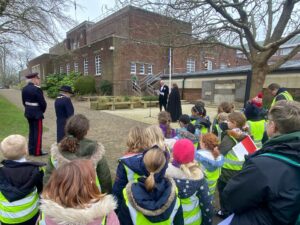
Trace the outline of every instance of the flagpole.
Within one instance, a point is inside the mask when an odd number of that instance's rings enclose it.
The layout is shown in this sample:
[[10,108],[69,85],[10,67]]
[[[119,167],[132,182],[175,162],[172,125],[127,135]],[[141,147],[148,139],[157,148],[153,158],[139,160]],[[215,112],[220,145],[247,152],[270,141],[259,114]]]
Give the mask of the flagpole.
[[172,50],[170,46],[169,51],[169,94],[171,90],[171,81],[172,67]]

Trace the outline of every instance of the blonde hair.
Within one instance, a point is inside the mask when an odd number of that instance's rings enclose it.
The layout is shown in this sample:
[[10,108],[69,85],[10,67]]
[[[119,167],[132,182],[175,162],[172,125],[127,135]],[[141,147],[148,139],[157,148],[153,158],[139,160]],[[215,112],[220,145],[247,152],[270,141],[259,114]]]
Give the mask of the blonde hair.
[[228,120],[232,122],[235,122],[237,127],[238,128],[242,130],[244,130],[244,127],[246,123],[246,118],[244,114],[240,112],[233,112],[228,115]]
[[127,141],[126,144],[128,148],[127,152],[130,153],[136,153],[143,152],[145,139],[145,129],[137,126],[133,127],[129,130]]
[[146,179],[145,182],[145,187],[147,191],[151,191],[154,189],[155,185],[155,181],[154,177],[155,173],[156,173],[160,172],[167,162],[164,151],[161,149],[157,147],[149,150],[148,150],[144,156],[143,161],[147,170],[150,174]]
[[293,132],[300,131],[300,103],[295,101],[289,101],[281,100],[276,103],[270,110],[268,116],[269,120],[274,121],[275,124],[280,134],[292,133]]
[[228,116],[229,114],[225,112],[222,112],[217,115],[217,119],[219,123],[224,122],[228,120]]
[[16,135],[11,135],[5,138],[1,143],[0,148],[1,146],[1,151],[5,159],[14,160],[20,159],[26,155],[27,155],[28,151],[27,142],[25,137],[21,135],[15,134]]
[[148,148],[153,147],[151,146],[158,145],[161,149],[165,149],[164,138],[164,137],[163,133],[161,129],[158,125],[151,125],[145,129],[145,147]]
[[180,168],[188,178],[191,178],[196,179],[200,177],[201,177],[202,173],[200,168],[197,162],[194,161],[186,164],[182,164],[181,163]]

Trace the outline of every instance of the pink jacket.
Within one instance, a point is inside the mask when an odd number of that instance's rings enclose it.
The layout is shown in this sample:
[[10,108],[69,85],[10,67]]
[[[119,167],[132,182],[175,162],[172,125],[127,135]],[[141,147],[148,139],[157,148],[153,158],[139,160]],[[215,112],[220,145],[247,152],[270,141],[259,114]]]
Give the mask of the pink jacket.
[[90,207],[83,209],[69,208],[65,208],[53,201],[48,199],[42,199],[40,208],[44,216],[45,221],[46,225],[60,225],[67,224],[80,225],[84,224],[89,225],[101,225],[104,216],[106,216],[106,225],[120,225],[119,221],[114,211],[116,207],[116,203],[112,195],[106,195],[99,201],[91,204]]

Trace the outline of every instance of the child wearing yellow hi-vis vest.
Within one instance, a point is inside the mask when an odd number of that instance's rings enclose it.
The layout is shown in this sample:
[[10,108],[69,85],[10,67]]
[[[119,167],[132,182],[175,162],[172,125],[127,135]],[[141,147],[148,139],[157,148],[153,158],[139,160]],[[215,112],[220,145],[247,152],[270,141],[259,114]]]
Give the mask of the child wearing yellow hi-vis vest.
[[219,146],[220,153],[224,156],[224,163],[221,172],[221,174],[218,180],[217,186],[219,195],[221,210],[217,211],[217,215],[221,217],[226,217],[231,213],[226,209],[226,205],[223,199],[222,193],[227,183],[231,178],[239,173],[243,166],[245,160],[240,160],[233,151],[233,147],[245,138],[247,137],[248,133],[246,132],[247,128],[245,127],[246,123],[246,118],[243,113],[239,112],[233,112],[228,115],[228,126],[229,130],[227,130]]
[[129,182],[123,190],[124,201],[121,206],[118,215],[121,225],[153,225],[157,224],[162,225],[183,225],[182,208],[177,194],[178,192],[174,180],[165,176],[165,173],[168,166],[169,156],[168,152],[157,146],[154,146],[143,153],[143,165],[147,172],[146,176],[138,178],[138,182]]
[[215,192],[216,184],[217,186],[217,181],[220,176],[221,172],[221,169],[224,163],[224,159],[223,155],[221,155],[218,149],[219,141],[217,137],[217,136],[212,133],[208,133],[203,135],[202,134],[200,141],[200,150],[196,150],[195,158],[199,163],[205,175],[208,185],[210,194],[213,198]]
[[173,160],[169,165],[167,170],[166,175],[173,178],[176,183],[178,189],[179,195],[178,195],[182,205],[184,222],[185,225],[212,225],[212,220],[213,210],[211,202],[212,198],[211,198],[206,180],[198,164],[194,159],[195,153],[195,149],[193,144],[190,140],[186,139],[180,139],[174,144],[173,151]]
[[145,148],[145,129],[141,127],[135,126],[130,129],[128,135],[126,145],[127,145],[127,149],[124,155],[119,159],[119,163],[116,172],[116,176],[112,191],[113,195],[117,198],[118,202],[118,207],[116,211],[117,213],[123,201],[123,196],[122,191],[126,186],[128,182],[133,181],[137,181],[137,177],[138,178],[146,174],[146,172],[141,165],[143,160],[142,154]]
[[112,183],[110,171],[105,156],[105,151],[104,146],[100,143],[96,141],[92,140],[86,138],[89,128],[89,120],[85,116],[81,114],[77,114],[69,118],[65,127],[66,135],[60,143],[56,143],[51,146],[49,160],[46,169],[44,180],[44,184],[47,183],[50,176],[53,171],[66,163],[76,159],[89,159],[93,161],[94,165],[97,175],[97,183],[103,194],[104,193],[111,193],[112,187]]
[[97,185],[96,180],[96,174],[92,160],[82,159],[77,159],[63,165],[53,172],[42,194],[41,205],[41,214],[39,219],[37,225],[58,225],[62,224],[83,225],[119,225],[119,221],[114,211],[117,204],[112,195],[108,194],[102,194]]
[[1,142],[1,153],[5,159],[2,163],[2,167],[0,167],[0,221],[2,225],[10,224],[25,225],[30,225],[35,224],[39,214],[39,194],[43,188],[43,177],[44,173],[42,167],[46,165],[43,163],[27,161],[25,157],[28,153],[27,141],[22,135],[10,135]]

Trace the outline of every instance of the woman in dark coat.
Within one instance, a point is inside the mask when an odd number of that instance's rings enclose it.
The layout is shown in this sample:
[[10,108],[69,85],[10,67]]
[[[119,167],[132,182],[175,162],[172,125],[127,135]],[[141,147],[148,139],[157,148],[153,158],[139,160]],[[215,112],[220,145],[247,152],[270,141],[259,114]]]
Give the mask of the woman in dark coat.
[[168,104],[167,106],[167,110],[170,114],[171,116],[172,122],[176,122],[182,114],[182,110],[181,106],[180,95],[178,87],[176,83],[173,83],[170,95],[169,96]]

